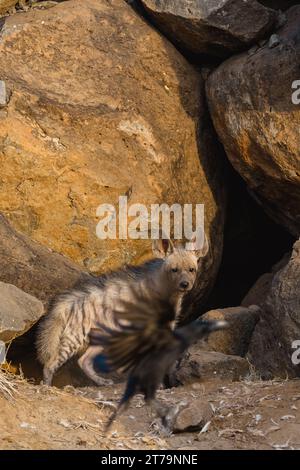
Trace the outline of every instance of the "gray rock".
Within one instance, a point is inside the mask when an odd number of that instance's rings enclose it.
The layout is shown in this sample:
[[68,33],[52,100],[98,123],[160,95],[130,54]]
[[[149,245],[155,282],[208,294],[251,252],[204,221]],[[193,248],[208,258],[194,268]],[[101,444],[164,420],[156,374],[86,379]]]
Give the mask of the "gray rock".
[[186,1],[170,0],[140,0],[144,7],[159,29],[178,45],[195,54],[206,54],[222,58],[247,48],[267,35],[276,21],[278,13],[271,9],[266,8],[255,0],[190,0]]
[[292,363],[292,356],[295,351],[293,347],[293,342],[300,339],[300,240],[295,243],[289,262],[273,275],[273,279],[270,283],[269,292],[265,301],[262,305],[262,311],[261,318],[254,332],[249,349],[249,359],[255,367],[264,378],[269,378],[270,374],[283,377],[287,375],[294,376],[300,376],[300,365]]
[[230,328],[217,332],[213,333],[205,340],[201,343],[206,349],[221,352],[228,355],[234,355],[244,357],[248,351],[249,346],[254,329],[260,317],[260,307],[253,305],[247,308],[245,307],[237,307],[213,310],[206,313],[202,318],[206,320],[224,320],[228,322]]
[[36,298],[24,292],[13,285],[0,282],[0,341],[8,342],[21,335],[27,331],[33,324],[37,322],[44,312],[43,304]]
[[195,400],[190,403],[180,409],[180,410],[176,416],[173,426],[173,432],[187,432],[198,431],[202,429],[212,418],[214,413],[211,405],[207,402],[199,400]]
[[4,342],[0,340],[0,364],[3,364],[5,362],[6,356],[6,346]]
[[5,81],[1,80],[0,81],[0,108],[3,107],[5,107],[8,103],[8,96]]
[[281,42],[280,37],[276,34],[272,34],[269,40],[268,45],[268,46],[270,49],[279,46]]

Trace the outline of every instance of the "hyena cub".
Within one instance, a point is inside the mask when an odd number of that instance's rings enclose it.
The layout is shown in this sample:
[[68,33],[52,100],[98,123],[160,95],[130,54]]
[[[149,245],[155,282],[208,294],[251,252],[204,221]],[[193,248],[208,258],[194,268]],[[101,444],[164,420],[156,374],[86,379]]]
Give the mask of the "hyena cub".
[[[75,285],[73,289],[67,291],[56,298],[44,320],[40,324],[37,336],[37,347],[38,357],[43,366],[43,375],[44,383],[51,385],[54,373],[68,360],[73,356],[84,352],[88,345],[88,338],[91,328],[101,325],[113,329],[118,327],[113,312],[119,308],[123,301],[131,301],[131,291],[129,287],[134,282],[136,291],[148,298],[154,295],[164,298],[170,299],[175,309],[177,319],[180,313],[182,299],[185,293],[192,289],[196,278],[199,259],[208,253],[208,243],[206,237],[202,250],[186,250],[183,245],[174,246],[170,240],[155,240],[152,245],[153,253],[156,258],[137,267],[127,266],[121,270],[109,273],[96,278],[91,278]],[[84,372],[97,384],[102,384],[103,380],[92,370],[84,368]],[[78,362],[82,368],[83,355]]]

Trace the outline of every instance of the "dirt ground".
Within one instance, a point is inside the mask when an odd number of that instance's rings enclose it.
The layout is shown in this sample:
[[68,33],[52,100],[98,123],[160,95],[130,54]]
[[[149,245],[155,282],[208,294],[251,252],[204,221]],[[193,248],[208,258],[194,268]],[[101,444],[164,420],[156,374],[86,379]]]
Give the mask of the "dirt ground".
[[153,412],[145,406],[141,397],[137,396],[126,413],[118,418],[106,436],[103,431],[103,427],[123,389],[122,385],[99,388],[92,387],[77,389],[68,386],[63,390],[51,387],[33,385],[23,380],[12,383],[11,396],[0,390],[0,449],[157,449],[184,449],[300,449],[300,380],[263,382],[264,381],[247,381],[231,383],[207,382],[158,392],[159,398],[164,402],[177,404],[184,399],[190,402],[196,399],[200,399],[211,404],[214,414],[209,425],[205,426],[204,432],[194,432],[166,435],[156,428]]

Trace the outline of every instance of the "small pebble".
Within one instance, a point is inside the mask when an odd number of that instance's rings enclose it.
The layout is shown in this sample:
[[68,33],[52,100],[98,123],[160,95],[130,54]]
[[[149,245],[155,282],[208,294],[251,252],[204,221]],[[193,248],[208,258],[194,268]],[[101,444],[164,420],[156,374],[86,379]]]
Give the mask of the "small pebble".
[[277,34],[273,34],[273,36],[272,34],[269,40],[268,45],[269,49],[277,47],[281,42],[280,38]]

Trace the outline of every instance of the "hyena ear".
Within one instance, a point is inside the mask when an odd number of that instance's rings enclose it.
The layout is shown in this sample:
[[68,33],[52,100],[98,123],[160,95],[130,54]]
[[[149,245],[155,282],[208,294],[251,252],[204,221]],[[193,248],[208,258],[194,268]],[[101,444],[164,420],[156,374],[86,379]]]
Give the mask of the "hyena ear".
[[159,239],[157,240],[153,240],[152,245],[152,250],[154,255],[159,258],[165,258],[174,252],[174,246],[170,239]]
[[189,249],[193,251],[194,251],[195,255],[196,256],[198,260],[206,256],[209,250],[209,243],[206,234],[204,234],[204,241],[201,249],[197,249],[196,243],[196,239],[195,235],[191,241],[190,241],[189,245]]

